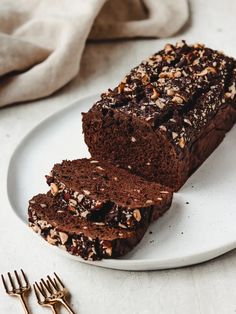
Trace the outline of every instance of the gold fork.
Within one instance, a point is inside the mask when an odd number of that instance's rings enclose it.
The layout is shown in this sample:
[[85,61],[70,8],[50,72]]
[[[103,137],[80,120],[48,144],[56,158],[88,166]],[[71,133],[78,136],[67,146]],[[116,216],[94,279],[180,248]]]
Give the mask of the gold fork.
[[66,300],[65,295],[66,297],[67,290],[61,280],[56,273],[54,273],[55,277],[53,279],[49,276],[48,275],[46,280],[42,279],[38,284],[36,281],[34,285],[33,285],[35,293],[37,300],[40,305],[45,306],[51,307],[52,310],[54,314],[57,314],[56,305],[58,303],[60,303],[65,306],[65,307],[70,314],[75,314]]
[[8,273],[8,277],[11,285],[11,289],[9,290],[3,275],[1,274],[2,281],[5,289],[6,293],[12,296],[16,296],[20,298],[22,304],[25,312],[26,314],[30,314],[30,312],[25,300],[24,295],[30,290],[30,286],[27,279],[25,274],[21,268],[21,270],[22,276],[24,280],[24,286],[16,270],[14,272],[16,280],[18,284],[18,287],[16,287],[11,275],[9,271]]

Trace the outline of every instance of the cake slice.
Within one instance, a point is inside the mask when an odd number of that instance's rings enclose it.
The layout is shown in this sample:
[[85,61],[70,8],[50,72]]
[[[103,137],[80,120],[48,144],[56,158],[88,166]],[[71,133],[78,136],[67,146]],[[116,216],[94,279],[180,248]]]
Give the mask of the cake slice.
[[101,226],[107,226],[115,228],[134,230],[138,228],[142,224],[146,225],[146,221],[151,221],[155,220],[165,211],[170,207],[172,199],[172,193],[170,189],[153,182],[148,182],[140,177],[134,175],[123,169],[117,167],[105,162],[101,162],[91,159],[81,159],[70,161],[65,160],[60,164],[55,164],[49,177],[47,175],[47,182],[50,186],[52,195],[60,199],[64,206],[71,216],[83,218],[90,222],[90,225]]
[[[46,241],[63,249],[69,253],[75,255],[80,256],[85,259],[94,260],[99,260],[103,258],[116,258],[122,256],[128,252],[141,240],[147,229],[149,224],[150,215],[145,215],[142,219],[142,223],[134,230],[122,229],[92,223],[84,218],[74,215],[71,211],[67,210],[67,206],[60,195],[53,196],[49,191],[47,194],[40,194],[30,199],[28,212],[29,216],[29,224],[32,229],[43,237]],[[161,215],[166,209],[163,208],[162,211],[157,210],[157,215]],[[155,215],[156,208],[152,214]]]
[[176,190],[180,188],[189,177],[217,147],[234,124],[236,120],[236,62],[222,53],[199,44],[189,46],[183,41],[173,45],[167,44],[164,49],[144,61],[127,75],[115,89],[106,91],[89,111],[83,114],[83,129],[86,143],[93,158],[100,160],[105,160],[129,170],[138,175],[142,176],[147,180],[159,182]]

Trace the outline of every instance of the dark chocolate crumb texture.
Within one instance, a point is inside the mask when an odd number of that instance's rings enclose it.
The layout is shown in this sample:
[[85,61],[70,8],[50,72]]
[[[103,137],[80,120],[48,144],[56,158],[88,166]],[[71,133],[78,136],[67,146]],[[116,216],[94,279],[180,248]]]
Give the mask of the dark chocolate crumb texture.
[[83,218],[90,221],[91,225],[102,226],[107,226],[117,228],[134,230],[146,221],[147,217],[152,221],[159,217],[158,212],[161,213],[170,207],[172,199],[172,193],[170,189],[153,182],[149,182],[144,180],[140,177],[134,175],[123,169],[110,165],[109,163],[101,162],[91,159],[80,159],[71,161],[66,160],[61,163],[54,166],[51,172],[50,176],[46,176],[48,185],[51,187],[51,194],[59,198],[64,206],[58,210],[63,211],[69,211],[72,216]]
[[[72,212],[67,210],[67,206],[59,195],[54,196],[49,192],[46,194],[40,194],[32,198],[29,202],[29,207],[28,211],[29,217],[29,225],[35,232],[39,234],[49,243],[57,246],[71,254],[79,256],[87,260],[99,260],[103,258],[116,258],[122,256],[131,250],[142,238],[148,228],[150,217],[146,214],[143,219],[143,223],[133,230],[114,228],[108,226],[92,224],[91,222],[79,216],[72,214]],[[157,210],[157,215],[161,215],[166,209],[162,208],[162,212]]]
[[133,69],[121,82],[116,88],[101,95],[101,99],[90,109],[88,113],[83,114],[83,129],[86,143],[93,158],[100,160],[107,160],[147,179],[159,182],[174,189],[178,190],[188,178],[212,152],[219,144],[236,121],[236,64],[235,60],[219,52],[198,44],[190,46],[183,41],[175,45],[167,44],[163,50],[155,54]]

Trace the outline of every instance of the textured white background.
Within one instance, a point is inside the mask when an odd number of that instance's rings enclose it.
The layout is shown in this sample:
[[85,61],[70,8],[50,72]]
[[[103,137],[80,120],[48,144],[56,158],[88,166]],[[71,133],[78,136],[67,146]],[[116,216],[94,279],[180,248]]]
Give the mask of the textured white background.
[[[31,233],[15,216],[11,210],[6,194],[6,173],[9,159],[18,142],[34,127],[41,121],[58,110],[67,106],[79,98],[102,91],[108,87],[112,87],[131,67],[137,64],[148,55],[162,48],[167,41],[175,42],[177,39],[184,38],[191,42],[203,42],[211,47],[223,50],[228,54],[236,57],[235,27],[236,0],[195,0],[191,0],[191,7],[192,18],[188,26],[177,37],[166,40],[144,40],[122,41],[87,45],[82,61],[82,67],[78,76],[69,84],[55,95],[47,99],[11,107],[0,110],[0,210],[1,214],[0,227],[0,272],[4,273],[10,270],[22,268],[26,271],[31,282],[55,271],[59,273],[72,293],[71,303],[76,312],[81,314],[102,313],[147,314],[151,313],[166,314],[219,314],[227,314],[236,313],[236,250],[210,262],[200,265],[174,270],[136,273],[102,269],[76,262],[58,255]],[[0,286],[0,314],[21,313],[20,305],[17,301],[5,295]],[[46,313],[46,309],[41,308],[36,304],[33,294],[30,294],[30,303],[33,313]]]

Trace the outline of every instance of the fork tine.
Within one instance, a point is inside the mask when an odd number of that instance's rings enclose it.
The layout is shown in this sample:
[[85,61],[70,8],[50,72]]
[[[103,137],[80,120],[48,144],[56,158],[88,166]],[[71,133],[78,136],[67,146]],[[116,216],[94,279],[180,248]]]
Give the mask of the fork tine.
[[23,270],[21,268],[21,272],[23,277],[26,284],[26,287],[29,288],[29,283],[25,274]]
[[42,303],[41,302],[38,290],[37,289],[35,284],[37,283],[33,284],[34,291],[37,299],[38,303]]
[[39,285],[36,281],[35,284],[38,290],[43,296],[45,299],[46,297],[46,295],[44,289],[41,289],[40,285]]
[[16,289],[13,281],[11,276],[10,272],[8,272],[8,276],[12,287],[12,291],[15,292]]
[[2,281],[5,289],[6,293],[9,293],[8,287],[7,286],[3,275],[1,274]]
[[41,281],[44,286],[49,293],[50,294],[52,294],[53,293],[50,287],[51,286],[48,286],[46,282],[45,283],[44,279],[41,279]]
[[54,285],[53,287],[48,279],[46,281],[47,285],[51,292],[51,294],[53,294],[55,290],[54,287]]
[[22,288],[22,285],[20,279],[16,270],[14,270],[15,276],[17,280],[19,288]]
[[59,291],[59,289],[57,288],[59,288],[53,281],[49,275],[47,277],[49,282],[50,282],[53,288],[57,291]]
[[43,292],[45,296],[46,299],[48,296],[48,294],[43,285],[41,281],[40,280],[40,285],[41,289]]
[[58,291],[62,290],[61,289],[58,284],[56,279],[54,277],[54,283],[57,288]]
[[55,272],[54,273],[54,274],[56,278],[62,287],[62,288],[66,288],[65,287],[61,280]]

